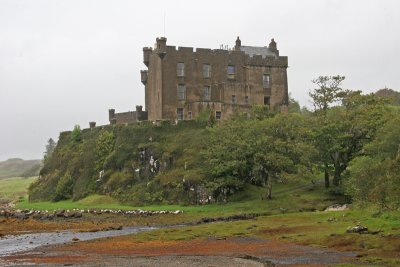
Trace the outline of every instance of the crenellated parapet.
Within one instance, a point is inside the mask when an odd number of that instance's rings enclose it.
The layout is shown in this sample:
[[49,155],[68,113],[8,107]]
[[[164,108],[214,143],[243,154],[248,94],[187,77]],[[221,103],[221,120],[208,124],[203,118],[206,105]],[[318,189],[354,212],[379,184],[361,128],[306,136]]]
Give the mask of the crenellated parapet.
[[281,56],[277,57],[271,56],[262,57],[261,55],[256,55],[252,56],[246,55],[245,59],[245,63],[246,65],[255,66],[275,67],[288,67],[288,57],[286,56]]

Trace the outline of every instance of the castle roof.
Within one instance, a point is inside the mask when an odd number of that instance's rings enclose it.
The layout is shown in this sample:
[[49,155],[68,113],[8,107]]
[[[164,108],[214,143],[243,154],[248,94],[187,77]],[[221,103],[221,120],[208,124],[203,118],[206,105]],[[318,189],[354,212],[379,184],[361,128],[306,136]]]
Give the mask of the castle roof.
[[277,56],[275,52],[274,52],[269,48],[265,46],[265,47],[247,46],[240,46],[240,50],[242,51],[249,56],[260,55],[263,57],[270,56]]

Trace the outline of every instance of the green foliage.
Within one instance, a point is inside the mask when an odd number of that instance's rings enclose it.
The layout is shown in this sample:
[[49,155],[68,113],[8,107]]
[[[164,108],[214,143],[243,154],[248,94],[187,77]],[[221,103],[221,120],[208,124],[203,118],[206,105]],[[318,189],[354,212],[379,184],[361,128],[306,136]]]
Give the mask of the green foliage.
[[341,183],[341,178],[342,174],[346,169],[350,161],[362,153],[363,146],[371,141],[375,136],[377,129],[382,126],[387,119],[388,110],[386,106],[386,102],[372,94],[368,95],[362,95],[360,91],[348,91],[345,93],[341,92],[340,95],[343,106],[338,106],[330,108],[325,104],[323,112],[315,111],[314,116],[311,118],[313,133],[314,144],[320,156],[316,159],[320,168],[324,169],[325,173],[333,172],[333,184],[338,187]]
[[383,88],[385,89],[381,89],[376,92],[375,93],[376,96],[385,98],[389,99],[390,103],[394,105],[399,106],[400,104],[400,92],[398,92],[394,90],[387,88]]
[[108,193],[112,193],[118,190],[124,190],[129,183],[131,183],[132,179],[132,176],[122,172],[114,172],[110,177],[106,183],[105,185],[105,189],[107,192]]
[[100,132],[98,137],[96,141],[96,159],[97,157],[96,164],[96,171],[100,171],[104,168],[104,164],[107,158],[108,157],[109,157],[112,152],[114,148],[115,143],[115,139],[113,133],[106,130]]
[[[68,197],[77,200],[94,193],[109,193],[121,201],[133,203],[151,203],[156,201],[169,202],[192,201],[184,191],[189,190],[190,186],[183,186],[182,181],[183,177],[191,184],[201,184],[204,179],[204,175],[201,156],[199,152],[203,145],[207,133],[205,124],[190,122],[182,122],[177,125],[173,125],[169,123],[158,126],[153,124],[119,125],[80,131],[81,140],[77,143],[71,143],[72,132],[64,132],[60,134],[59,141],[52,155],[46,162],[41,171],[41,179],[30,188],[30,201],[47,200],[55,200]],[[60,178],[67,174],[73,177],[72,192],[62,193],[56,194],[55,190]],[[151,156],[156,160],[159,168],[157,172],[151,172],[149,161]],[[140,158],[140,151],[145,151],[145,158]],[[98,176],[101,170],[105,170],[102,177]]]
[[46,146],[46,151],[44,153],[44,161],[46,161],[52,154],[56,146],[56,143],[51,137],[48,141],[47,145]]
[[215,125],[216,124],[216,120],[214,112],[210,109],[206,109],[202,111],[195,117],[195,121],[200,124],[205,125],[207,125],[211,127]]
[[78,200],[92,194],[106,194],[122,202],[136,205],[153,204],[224,202],[237,197],[251,184],[263,189],[265,198],[272,198],[272,187],[289,182],[316,181],[323,171],[328,186],[332,175],[335,187],[329,191],[337,198],[344,192],[356,202],[366,206],[373,201],[381,208],[397,209],[400,204],[399,158],[400,128],[399,109],[389,106],[387,100],[372,94],[364,95],[359,91],[344,91],[341,87],[343,76],[323,76],[313,81],[319,87],[311,92],[316,110],[312,112],[304,110],[300,112],[298,103],[292,99],[288,114],[271,112],[269,106],[254,106],[249,114],[239,113],[228,119],[216,123],[214,114],[209,110],[205,110],[194,121],[183,121],[175,125],[170,122],[107,126],[81,130],[77,125],[72,132],[63,132],[40,172],[40,178],[29,187],[30,201],[71,199]]
[[398,114],[391,119],[382,127],[378,131],[377,136],[372,142],[365,146],[365,156],[356,158],[351,162],[348,173],[348,177],[346,181],[346,191],[362,206],[373,203],[378,205],[382,209],[396,209],[400,208],[400,146],[400,117]]
[[79,125],[75,125],[73,131],[71,133],[71,138],[70,136],[71,142],[71,144],[75,144],[79,143],[82,139],[81,133],[81,129]]
[[[240,182],[244,183],[248,182],[260,185],[266,184],[268,189],[267,197],[271,198],[271,180],[281,179],[291,173],[296,173],[301,165],[305,166],[310,164],[310,157],[314,152],[312,147],[306,143],[308,132],[304,127],[304,118],[299,114],[284,114],[260,116],[258,111],[252,120],[241,117],[234,118],[223,122],[220,126],[210,130],[210,142],[205,152],[205,156],[208,160],[210,167],[210,173],[217,185],[224,181],[227,188],[221,191],[223,192],[240,189]],[[231,182],[238,179],[238,182],[233,183]],[[216,194],[222,190],[214,192]]]
[[67,173],[63,175],[58,182],[56,187],[54,201],[60,201],[58,200],[68,199],[72,197],[74,181],[73,177],[68,173]]
[[288,112],[291,113],[299,113],[301,112],[301,108],[299,102],[294,99],[291,95],[289,95]]
[[345,91],[341,87],[344,80],[345,76],[336,75],[338,76],[320,76],[316,79],[312,80],[316,87],[311,91],[309,92],[309,96],[312,98],[314,106],[316,110],[320,110],[324,112],[328,109],[330,105],[338,103],[345,94]]

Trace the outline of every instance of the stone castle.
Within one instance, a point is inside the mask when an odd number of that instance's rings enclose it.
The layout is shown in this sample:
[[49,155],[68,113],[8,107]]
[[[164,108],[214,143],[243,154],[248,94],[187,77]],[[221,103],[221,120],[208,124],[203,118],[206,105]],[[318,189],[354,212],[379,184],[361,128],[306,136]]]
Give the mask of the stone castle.
[[157,38],[154,48],[148,47],[143,47],[143,61],[148,69],[141,71],[141,80],[145,87],[145,112],[141,106],[137,106],[135,111],[123,113],[115,113],[114,109],[109,110],[109,119],[111,124],[129,123],[144,120],[156,121],[161,120],[189,120],[195,117],[204,110],[210,109],[217,120],[226,118],[235,113],[248,111],[252,105],[267,105],[274,110],[286,110],[288,103],[288,86],[287,77],[288,57],[279,55],[276,42],[272,39],[268,46],[257,47],[253,46],[242,46],[241,39],[237,38],[234,48],[221,47],[220,49],[211,49],[169,46],[165,37]]

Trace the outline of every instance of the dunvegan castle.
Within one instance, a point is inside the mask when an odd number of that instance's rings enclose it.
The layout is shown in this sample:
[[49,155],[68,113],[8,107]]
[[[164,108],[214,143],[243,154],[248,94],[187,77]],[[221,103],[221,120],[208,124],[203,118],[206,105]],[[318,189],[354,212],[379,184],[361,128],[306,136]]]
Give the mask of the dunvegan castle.
[[268,46],[243,46],[238,36],[234,48],[209,49],[186,47],[178,47],[167,45],[167,37],[156,38],[155,47],[143,47],[143,61],[148,70],[141,70],[141,78],[145,91],[145,111],[142,106],[136,106],[136,111],[116,113],[114,109],[109,109],[109,120],[111,124],[120,124],[136,122],[146,120],[154,121],[163,120],[190,120],[206,109],[210,109],[217,120],[226,118],[235,113],[248,111],[252,105],[267,105],[274,110],[286,110],[288,103],[288,82],[287,77],[288,57],[280,56],[277,44],[272,38]]

